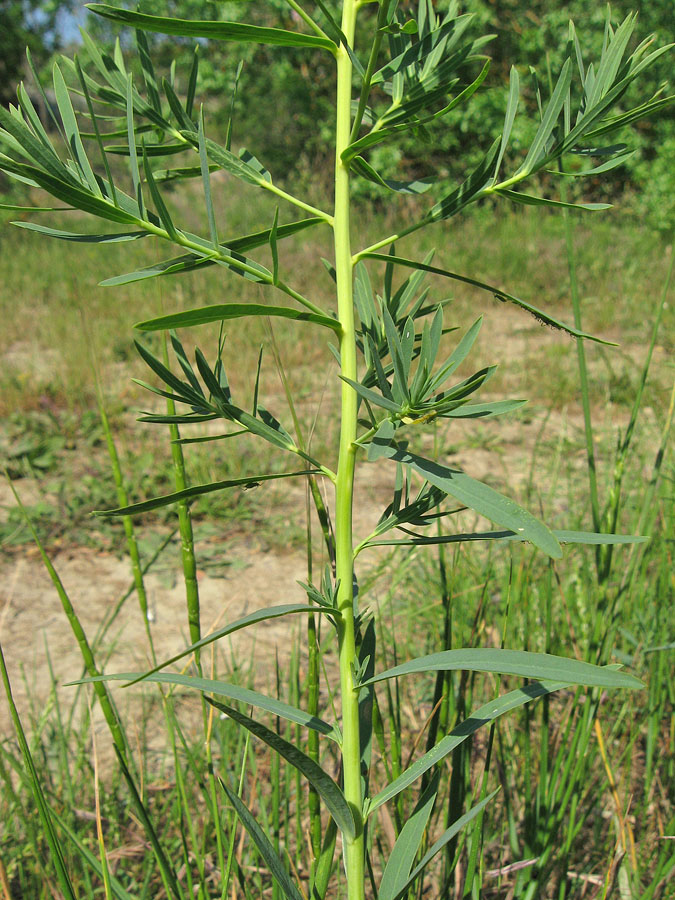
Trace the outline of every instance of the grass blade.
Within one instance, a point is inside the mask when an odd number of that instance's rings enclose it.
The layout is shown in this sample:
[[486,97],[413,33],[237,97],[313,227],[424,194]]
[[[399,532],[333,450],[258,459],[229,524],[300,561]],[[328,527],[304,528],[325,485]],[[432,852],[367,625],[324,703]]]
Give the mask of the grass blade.
[[37,772],[13,697],[12,690],[1,644],[0,645],[0,672],[10,713],[35,802],[43,833],[49,848],[51,860],[56,872],[56,878],[63,896],[68,900],[76,900],[76,895],[66,867],[59,841],[55,831],[50,811],[40,784]]

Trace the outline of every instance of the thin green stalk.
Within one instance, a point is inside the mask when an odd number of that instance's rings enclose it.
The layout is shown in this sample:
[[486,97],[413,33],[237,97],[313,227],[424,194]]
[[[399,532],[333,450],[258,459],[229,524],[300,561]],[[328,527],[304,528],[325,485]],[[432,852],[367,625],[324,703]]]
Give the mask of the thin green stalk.
[[0,673],[8,703],[11,717],[21,750],[24,764],[28,772],[28,776],[42,827],[42,831],[49,847],[51,860],[56,872],[56,877],[61,891],[66,900],[75,900],[76,896],[65,862],[63,854],[47,803],[44,796],[30,750],[13,697],[12,690],[1,644],[0,645]]
[[[194,547],[194,537],[190,507],[187,500],[180,500],[177,504],[183,573],[186,593],[189,635],[191,644],[197,643],[201,638],[200,603]],[[211,741],[211,729],[213,710],[207,703],[205,697],[201,693],[202,714],[204,731],[211,812],[216,831],[216,841],[219,864],[222,872],[225,862],[219,807],[219,796],[213,764]],[[189,487],[178,425],[172,422],[169,427],[176,490],[181,491]],[[203,675],[200,650],[195,650],[194,655],[195,665],[199,675]],[[167,399],[167,414],[174,417],[176,413],[175,403],[172,399]],[[167,341],[165,336],[164,345],[165,365],[169,366]],[[223,884],[221,897],[225,897],[225,888]]]
[[[652,358],[665,308],[675,263],[675,254],[671,254],[671,260],[653,319],[652,332],[637,391],[634,400],[628,425],[617,452],[613,479],[604,526],[607,531],[615,532],[617,526],[625,468],[625,463],[639,415],[644,390],[650,370]],[[603,578],[609,578],[614,546],[609,545],[604,549],[603,562]]]
[[[344,791],[355,820],[355,837],[343,834],[344,857],[349,900],[364,900],[365,878],[365,850],[360,763],[359,690],[354,684],[353,673],[358,661],[356,648],[353,585],[353,566],[354,558],[352,530],[353,491],[357,429],[357,394],[344,380],[341,387],[340,440],[336,488],[336,577],[338,584],[337,604],[342,615],[338,629],[343,742],[342,746]],[[345,47],[340,45],[337,52],[334,241],[338,312],[342,330],[340,338],[341,376],[357,381],[355,320],[353,298],[353,272],[350,235],[350,179],[348,167],[340,157],[349,143],[351,130],[352,63]],[[344,0],[341,28],[349,45],[353,47],[356,19],[356,0]]]
[[[51,580],[56,589],[65,613],[78,645],[88,677],[100,676],[93,653],[79,619],[68,594],[55,568],[46,552],[31,520],[9,476],[6,475],[8,483],[26,523],[29,528]],[[106,685],[101,682],[94,682],[93,687],[115,744],[125,760],[129,759],[129,747],[111,696]]]
[[[190,508],[187,500],[179,500],[177,504],[182,563],[186,592],[189,634],[191,644],[197,643],[201,639],[200,606],[194,546],[194,538]],[[169,429],[176,491],[186,490],[188,486],[183,450],[180,442],[180,432],[177,424],[171,422]],[[176,416],[176,408],[173,399],[167,399],[167,415]],[[200,655],[200,650],[194,652],[195,664],[200,675],[202,674]],[[166,338],[164,344],[164,363],[168,368],[169,362]]]
[[[601,519],[597,480],[597,472],[594,445],[594,437],[590,405],[590,392],[584,340],[577,337],[576,344],[584,423],[592,521],[594,531],[601,531]],[[570,212],[566,207],[562,211],[563,216],[569,280],[575,329],[580,330],[582,326],[580,297],[578,286],[573,228]],[[561,201],[567,202],[567,188],[564,179],[561,179]],[[600,551],[596,549],[596,565],[600,566]]]
[[[133,580],[145,629],[153,665],[157,664],[150,623],[148,602],[139,550],[132,518],[131,516],[123,516],[123,523],[127,544],[127,549],[131,563]],[[97,400],[101,422],[105,437],[113,475],[115,482],[118,506],[125,507],[129,505],[129,498],[126,489],[116,446],[105,407],[100,380],[96,371],[95,376]]]

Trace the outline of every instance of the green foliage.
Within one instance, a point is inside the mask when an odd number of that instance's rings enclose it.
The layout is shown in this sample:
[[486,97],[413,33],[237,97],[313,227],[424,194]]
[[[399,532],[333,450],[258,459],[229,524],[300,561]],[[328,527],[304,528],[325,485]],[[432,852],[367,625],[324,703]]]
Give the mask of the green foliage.
[[[348,900],[365,900],[366,884],[382,869],[382,895],[390,899],[421,891],[432,859],[474,820],[466,892],[481,890],[477,859],[489,767],[487,763],[477,805],[452,788],[445,829],[430,848],[423,844],[428,821],[440,797],[440,778],[427,773],[487,723],[491,747],[497,717],[569,686],[641,688],[638,678],[603,665],[605,651],[589,663],[531,650],[446,646],[427,655],[385,668],[366,598],[360,589],[354,560],[370,541],[353,546],[356,467],[389,464],[396,483],[373,538],[393,528],[425,543],[521,540],[553,560],[562,557],[561,541],[596,544],[599,556],[616,542],[639,546],[639,540],[616,535],[616,516],[605,519],[606,533],[554,532],[526,509],[434,453],[419,436],[444,420],[493,418],[518,408],[520,401],[472,401],[494,373],[493,365],[459,376],[479,333],[480,319],[448,350],[442,302],[431,302],[423,279],[430,273],[468,284],[582,340],[590,335],[479,279],[397,255],[394,243],[429,226],[452,219],[480,200],[590,211],[608,207],[555,191],[569,174],[591,179],[626,160],[626,147],[607,136],[667,107],[670,101],[640,89],[642,75],[662,60],[670,47],[653,47],[648,39],[632,46],[636,17],[605,23],[601,48],[590,55],[571,23],[566,31],[565,58],[551,64],[548,90],[535,83],[536,111],[522,131],[528,138],[519,146],[521,78],[512,68],[499,133],[482,135],[458,185],[443,168],[410,183],[378,173],[372,149],[449,124],[457,110],[471,108],[488,72],[483,50],[493,39],[453,2],[440,12],[422,0],[412,19],[387,0],[362,16],[370,50],[362,62],[355,32],[361,3],[344,0],[340,23],[321,2],[314,18],[292,0],[293,27],[226,18],[190,19],[93,4],[94,13],[134,29],[141,75],[128,69],[119,43],[110,56],[85,35],[86,67],[77,59],[54,66],[53,82],[64,144],[51,140],[21,90],[18,107],[0,111],[1,171],[104,223],[104,231],[85,235],[23,222],[22,226],[68,242],[128,243],[145,236],[179,249],[180,255],[105,280],[108,287],[215,265],[227,283],[236,274],[252,291],[252,303],[219,303],[144,321],[140,329],[169,331],[162,359],[140,340],[135,344],[154,381],[139,384],[167,404],[143,414],[141,421],[169,427],[175,490],[140,503],[127,503],[110,439],[119,506],[107,514],[124,517],[173,505],[177,510],[190,645],[178,658],[192,654],[196,675],[135,673],[132,679],[193,687],[201,697],[205,744],[204,800],[215,828],[223,896],[227,896],[234,838],[222,829],[222,787],[233,819],[242,823],[283,895],[297,900],[301,893],[279,850],[278,836],[242,798],[242,789],[216,778],[210,735],[214,707],[272,751],[275,767],[285,761],[312,798],[312,894],[326,896],[337,832],[341,837]],[[307,581],[311,652],[320,653],[315,619],[326,620],[337,645],[338,669],[330,689],[338,713],[331,722],[318,717],[319,666],[314,669],[310,708],[283,704],[274,696],[255,697],[203,676],[201,651],[208,641],[202,631],[191,501],[204,494],[288,478],[305,478],[325,545],[326,570],[320,586]],[[335,67],[334,198],[329,212],[281,187],[289,173],[244,148],[232,151],[229,128],[223,145],[208,136],[203,107],[196,110],[200,46],[195,47],[184,89],[174,75],[159,80],[145,32],[313,53]],[[316,452],[309,446],[284,377],[289,423],[263,405],[260,353],[245,399],[233,388],[223,324],[266,314],[331,339],[341,402],[333,445]],[[452,671],[516,675],[530,683],[482,705],[456,725],[437,719],[428,750],[406,767],[395,753],[383,766],[384,788],[371,792],[373,736],[381,737],[383,700],[375,686],[404,674],[436,673],[438,687]],[[67,591],[34,532],[85,663],[85,669],[111,733],[119,768],[168,896],[186,897],[174,854],[165,846],[147,807],[127,738],[108,685]],[[210,436],[231,448],[244,437],[270,445],[273,453],[303,466],[190,485],[181,430],[213,422],[226,431]],[[352,182],[361,178],[396,194],[422,193],[433,179],[433,195],[400,230],[352,251]],[[279,201],[269,228],[226,238],[213,184],[217,173]],[[326,265],[336,288],[327,305],[312,285],[300,292],[300,273],[286,261],[287,239],[306,228],[331,232],[333,260]],[[368,839],[368,816],[421,778],[409,825],[402,827],[388,863]],[[314,738],[307,745],[217,699],[222,694],[323,734],[337,743],[338,769]],[[204,205],[199,234],[183,225],[166,183],[196,178]],[[194,362],[173,328],[191,328],[220,322],[216,354],[194,349]],[[453,524],[455,503],[504,530],[460,532]],[[226,627],[220,635],[301,610],[296,606],[263,610]],[[598,692],[587,699],[579,743],[585,750]],[[319,475],[335,489],[332,523],[316,481]],[[120,175],[110,160],[119,155],[128,159],[128,175]],[[457,857],[448,852],[445,885],[450,885]],[[435,536],[424,530],[447,518],[451,524]],[[270,302],[279,292],[300,309]],[[289,204],[300,221],[280,221]],[[87,105],[78,116],[73,100],[80,95]],[[329,433],[333,418],[324,417],[319,428]],[[148,613],[136,579],[141,611]]]

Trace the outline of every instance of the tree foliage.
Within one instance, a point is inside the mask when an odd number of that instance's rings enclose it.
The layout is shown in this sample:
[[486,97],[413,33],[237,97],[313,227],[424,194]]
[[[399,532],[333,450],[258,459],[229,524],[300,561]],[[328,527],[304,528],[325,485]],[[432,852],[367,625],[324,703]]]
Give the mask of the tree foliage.
[[64,15],[74,7],[73,0],[63,3],[52,0],[0,0],[0,101],[4,106],[16,95],[16,84],[20,79],[24,70],[26,48],[28,47],[38,60],[46,58],[60,47],[62,34],[61,27]]

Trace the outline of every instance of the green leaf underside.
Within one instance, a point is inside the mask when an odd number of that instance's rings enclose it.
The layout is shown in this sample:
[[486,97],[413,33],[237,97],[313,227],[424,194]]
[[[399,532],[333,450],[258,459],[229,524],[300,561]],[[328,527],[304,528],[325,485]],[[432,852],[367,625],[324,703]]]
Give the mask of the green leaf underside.
[[459,470],[450,468],[391,445],[387,435],[380,439],[377,434],[368,447],[368,458],[372,461],[382,457],[391,459],[413,469],[427,481],[486,518],[513,531],[523,539],[529,541],[553,558],[561,558],[562,552],[559,543],[550,530],[530,513],[487,485],[472,478]]
[[343,833],[353,838],[356,830],[353,815],[342,791],[337,784],[320,766],[297,747],[260,723],[232,708],[206,697],[207,701],[219,709],[262,741],[304,775],[322,798],[328,810]]
[[266,835],[259,826],[250,812],[237,795],[220,778],[220,783],[229,800],[242,823],[256,845],[270,872],[281,889],[286,900],[305,900],[291,880],[283,864]]
[[130,673],[107,674],[72,682],[73,685],[98,681],[125,681],[127,686],[142,681],[178,686],[200,691],[204,693],[212,693],[259,709],[317,731],[336,741],[337,737],[334,729],[330,724],[319,718],[274,698],[230,683],[176,673]]
[[507,293],[498,287],[437,267],[393,255],[367,251],[356,255],[361,259],[375,259],[386,263],[399,265],[442,276],[474,286],[490,293],[498,300],[511,303],[528,312],[532,315],[541,323],[565,332],[574,337],[581,338],[609,346],[617,346],[614,342],[608,341],[581,331],[558,320],[544,311],[513,295]]
[[415,659],[392,668],[364,682],[362,686],[402,675],[434,671],[453,671],[457,670],[500,673],[536,680],[554,680],[562,683],[596,687],[637,689],[644,686],[641,681],[631,675],[617,671],[613,668],[596,666],[579,660],[525,651],[489,648],[474,648],[439,652]]
[[149,15],[106,5],[93,3],[85,6],[91,11],[111,20],[143,30],[172,35],[250,43],[305,47],[323,48],[333,52],[337,49],[335,43],[327,38],[284,30],[232,22],[186,20]]
[[258,482],[285,478],[298,477],[315,474],[318,470],[312,469],[295,472],[261,475],[240,478],[194,486],[171,494],[117,509],[96,511],[93,515],[102,516],[122,516],[139,514],[169,505],[184,499],[188,499],[216,491],[238,486],[257,486]]
[[248,303],[229,303],[196,308],[179,313],[167,315],[138,323],[133,327],[142,331],[151,331],[191,327],[203,324],[250,316],[277,317],[318,324],[336,331],[340,331],[340,323],[335,319],[309,312],[291,308]]

